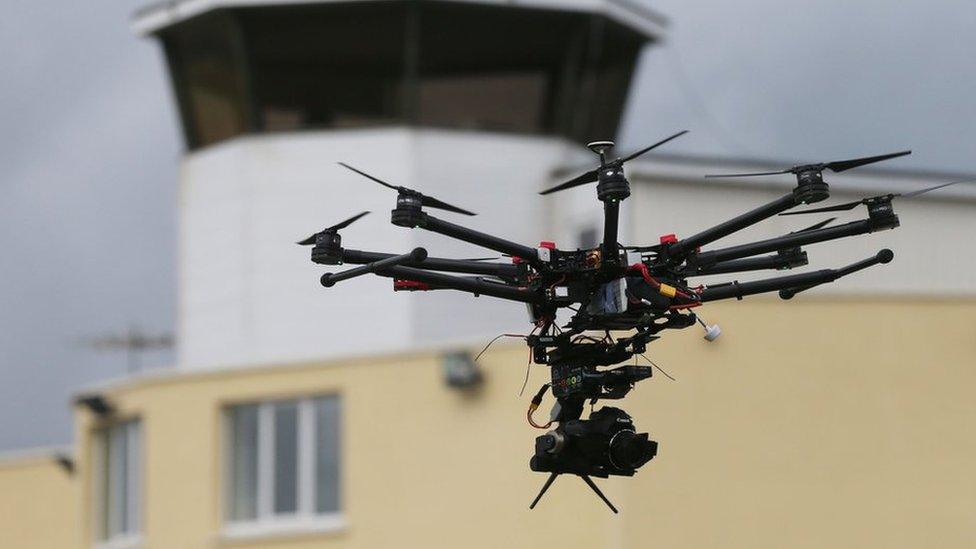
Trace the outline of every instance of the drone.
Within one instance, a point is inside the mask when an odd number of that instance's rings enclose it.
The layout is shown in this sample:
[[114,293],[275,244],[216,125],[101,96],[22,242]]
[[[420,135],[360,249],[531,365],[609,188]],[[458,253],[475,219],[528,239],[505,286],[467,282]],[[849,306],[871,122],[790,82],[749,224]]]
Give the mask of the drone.
[[[393,280],[393,290],[410,292],[452,290],[521,303],[527,307],[534,329],[524,337],[533,363],[550,367],[551,378],[532,399],[526,415],[531,426],[548,431],[536,439],[530,469],[550,475],[529,508],[534,508],[559,475],[578,475],[615,514],[617,510],[590,477],[632,476],[657,454],[658,444],[645,433],[638,433],[632,418],[620,408],[607,406],[594,410],[597,401],[623,399],[637,382],[653,376],[652,366],[621,365],[640,355],[666,330],[702,325],[710,342],[721,335],[719,326],[706,324],[695,311],[708,302],[775,292],[783,299],[894,259],[889,249],[847,266],[749,281],[701,284],[688,282],[702,276],[770,270],[788,270],[809,264],[803,246],[896,228],[901,225],[892,205],[896,199],[914,197],[958,182],[944,184],[903,194],[890,193],[840,205],[787,211],[829,199],[830,189],[822,174],[828,170],[835,173],[907,155],[909,151],[838,161],[800,165],[773,172],[716,175],[707,177],[755,177],[792,174],[797,185],[786,195],[691,236],[664,235],[652,246],[626,246],[617,241],[620,206],[632,193],[625,171],[625,164],[687,133],[682,131],[625,157],[610,158],[613,141],[596,141],[587,146],[600,158],[598,167],[538,194],[545,195],[593,183],[604,211],[603,241],[593,249],[560,249],[550,242],[528,246],[434,217],[427,209],[469,216],[476,214],[406,187],[394,185],[347,164],[339,165],[398,193],[391,217],[392,225],[434,232],[503,254],[511,260],[437,258],[421,247],[400,255],[343,248],[340,232],[368,213],[364,212],[314,234],[298,244],[312,246],[311,260],[318,265],[359,265],[344,271],[321,275],[320,283],[326,287],[370,273]],[[702,248],[775,215],[813,214],[851,210],[863,205],[867,211],[866,218],[834,226],[835,217],[782,236],[724,248]],[[548,392],[556,399],[548,421],[540,424],[533,416]],[[565,309],[572,313],[568,322],[557,323],[557,312]],[[582,418],[587,401],[591,412]]]

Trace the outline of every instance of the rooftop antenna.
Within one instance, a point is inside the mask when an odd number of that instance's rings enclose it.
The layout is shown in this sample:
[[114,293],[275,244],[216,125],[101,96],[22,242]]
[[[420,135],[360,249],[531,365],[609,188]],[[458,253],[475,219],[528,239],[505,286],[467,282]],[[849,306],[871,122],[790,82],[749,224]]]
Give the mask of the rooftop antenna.
[[141,370],[141,354],[153,350],[171,349],[174,344],[173,336],[168,333],[149,335],[133,324],[131,324],[125,333],[108,335],[91,339],[87,342],[89,347],[98,351],[107,352],[120,350],[126,352],[126,372],[131,375]]

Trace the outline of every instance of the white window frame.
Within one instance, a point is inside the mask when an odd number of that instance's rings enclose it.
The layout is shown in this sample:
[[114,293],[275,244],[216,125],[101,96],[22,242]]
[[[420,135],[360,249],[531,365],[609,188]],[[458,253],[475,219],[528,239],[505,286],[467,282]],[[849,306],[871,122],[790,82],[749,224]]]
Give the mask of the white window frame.
[[[339,401],[341,419],[341,399],[339,395],[329,394],[310,397],[281,399],[235,404],[227,407],[223,413],[224,451],[221,461],[223,469],[223,520],[222,537],[232,539],[248,539],[282,535],[326,533],[342,530],[346,526],[341,503],[341,462],[339,485],[340,501],[339,510],[325,513],[315,513],[315,450],[316,444],[315,417],[315,402],[323,398],[335,398]],[[236,406],[256,405],[258,409],[257,428],[257,518],[233,520],[228,514],[233,491],[232,468],[230,464],[233,459],[232,435],[233,423],[232,412]],[[274,511],[274,429],[274,415],[275,405],[297,403],[298,477],[297,512],[277,515]],[[338,443],[341,451],[341,428]]]
[[[94,528],[95,546],[99,549],[133,549],[141,546],[142,542],[142,444],[142,423],[138,418],[114,423],[101,428],[95,433],[93,449],[93,494],[95,503],[93,517],[95,521]],[[111,438],[118,433],[118,429],[123,429],[126,440],[126,513],[134,522],[132,529],[112,536],[108,530],[108,524],[119,521],[119,509],[114,507],[110,509],[106,483],[112,458],[110,451]]]

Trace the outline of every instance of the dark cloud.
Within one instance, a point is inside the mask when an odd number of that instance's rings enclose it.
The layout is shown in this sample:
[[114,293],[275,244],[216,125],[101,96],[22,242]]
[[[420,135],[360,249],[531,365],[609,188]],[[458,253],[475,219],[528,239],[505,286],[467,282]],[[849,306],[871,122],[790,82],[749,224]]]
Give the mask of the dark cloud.
[[647,50],[624,137],[632,141],[647,134],[649,128],[660,128],[656,134],[687,126],[697,131],[674,147],[679,150],[792,159],[827,158],[909,147],[916,153],[899,165],[974,171],[976,164],[970,152],[976,136],[976,104],[967,97],[976,86],[976,66],[971,62],[976,24],[976,4],[963,1],[905,2],[817,0],[783,2],[772,0],[694,3],[671,0],[657,0],[652,5],[672,18],[668,45]]
[[[0,25],[0,189],[0,248],[3,252],[0,315],[0,448],[67,442],[71,437],[67,396],[81,385],[125,373],[124,356],[98,355],[79,344],[87,337],[125,330],[133,322],[150,331],[168,331],[174,323],[174,210],[179,139],[163,64],[155,44],[130,34],[128,17],[142,2],[126,0],[50,1],[9,3]],[[971,151],[976,135],[972,90],[976,89],[976,64],[972,64],[976,5],[965,1],[783,1],[694,2],[659,0],[649,4],[672,19],[668,45],[647,50],[622,136],[629,143],[649,141],[678,128],[695,130],[671,150],[793,159],[826,158],[912,147],[917,154],[899,165],[976,171]],[[146,358],[150,366],[166,365],[173,357],[166,353]]]
[[[71,392],[92,381],[120,375],[125,371],[125,355],[102,355],[85,348],[86,338],[123,331],[134,323],[148,331],[168,331],[173,323],[173,207],[178,143],[162,64],[155,46],[131,36],[127,19],[136,2],[92,3],[22,3],[10,8],[0,30],[0,75],[0,120],[5,131],[0,136],[0,247],[3,251],[3,283],[0,294],[0,448],[62,443],[70,439],[70,414],[66,402]],[[146,365],[168,364],[170,356],[146,356]]]

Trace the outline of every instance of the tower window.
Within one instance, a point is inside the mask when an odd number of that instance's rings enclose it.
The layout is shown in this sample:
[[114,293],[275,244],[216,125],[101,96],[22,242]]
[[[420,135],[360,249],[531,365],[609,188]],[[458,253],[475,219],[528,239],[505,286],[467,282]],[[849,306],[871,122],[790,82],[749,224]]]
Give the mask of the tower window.
[[189,148],[196,149],[246,133],[406,124],[414,126],[564,136],[582,143],[615,136],[637,55],[648,38],[605,17],[579,12],[457,2],[353,2],[246,7],[219,10],[179,23],[162,31]]
[[359,5],[331,6],[307,6],[246,10],[240,12],[240,21],[246,40],[255,111],[261,128],[268,131],[284,131],[311,128],[333,128],[369,126],[403,121],[404,23],[405,5],[363,3]]
[[249,100],[246,88],[242,37],[235,18],[228,14],[215,14],[185,23],[175,31],[165,34],[164,41],[183,117],[185,134],[191,148],[206,146],[246,132],[251,124]]
[[421,125],[458,127],[469,129],[526,133],[542,133],[553,129],[556,116],[555,110],[562,94],[568,91],[562,84],[576,67],[566,66],[575,61],[566,46],[580,35],[585,36],[588,21],[577,14],[532,10],[499,9],[495,7],[433,2],[419,4],[419,65],[416,98],[416,119]]

